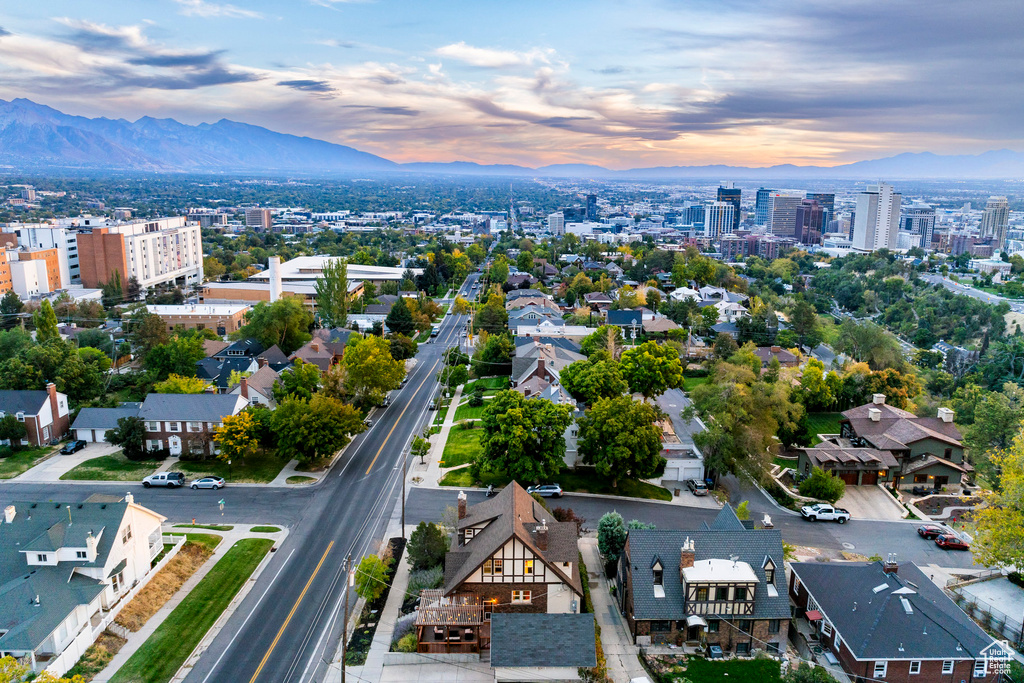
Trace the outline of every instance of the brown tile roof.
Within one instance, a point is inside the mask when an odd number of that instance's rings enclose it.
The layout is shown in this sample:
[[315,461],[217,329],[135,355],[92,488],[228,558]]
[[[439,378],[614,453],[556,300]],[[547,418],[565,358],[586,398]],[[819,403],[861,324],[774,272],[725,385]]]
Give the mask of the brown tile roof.
[[[933,438],[957,446],[962,446],[962,436],[955,424],[936,417],[918,417],[912,413],[886,404],[869,403],[843,412],[842,416],[848,421],[855,434],[868,440],[877,448],[892,449],[906,448],[907,445],[925,438]],[[878,409],[881,414],[878,422],[870,419],[870,409]]]
[[211,357],[228,347],[231,343],[218,340],[203,340],[203,347],[206,357]]
[[250,389],[255,389],[265,396],[270,397],[272,394],[272,389],[274,385],[280,377],[279,373],[274,370],[269,366],[264,366],[247,378],[247,384]]
[[908,475],[934,465],[943,465],[962,473],[966,473],[972,471],[965,466],[932,455],[928,455],[913,462],[908,464],[901,474]]

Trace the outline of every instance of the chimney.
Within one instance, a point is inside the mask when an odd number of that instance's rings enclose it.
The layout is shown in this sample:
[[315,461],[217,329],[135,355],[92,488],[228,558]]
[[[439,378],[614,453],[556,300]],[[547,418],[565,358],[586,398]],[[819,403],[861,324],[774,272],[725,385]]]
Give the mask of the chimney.
[[898,574],[898,564],[895,553],[890,553],[887,557],[883,564],[883,572],[886,574]]
[[885,394],[875,393],[872,398],[873,404],[880,405],[884,405],[886,400]]
[[249,399],[249,395],[247,379],[248,378],[242,377],[240,381],[240,394],[244,399]]
[[463,490],[458,495],[458,519],[460,520],[465,518],[467,513],[467,497]]
[[281,267],[281,261],[279,256],[271,256],[268,260],[269,279],[270,287],[270,302],[274,302],[281,298],[282,292],[282,281],[280,269]]
[[134,504],[134,497],[132,493],[128,492],[125,497],[125,502],[129,504]]
[[542,519],[540,526],[536,527],[535,531],[536,535],[536,541],[538,548],[542,551],[547,551],[548,547],[548,528],[546,524],[546,519]]
[[257,363],[259,368],[267,367],[269,362],[267,358],[261,356],[261,357],[257,358]]
[[[55,427],[57,424],[57,419],[59,414],[58,409],[57,393],[55,385],[52,381],[46,384],[46,390],[49,397],[51,412],[51,417]],[[53,437],[63,436],[63,434],[52,433]]]
[[777,354],[781,352],[781,350],[782,350],[780,346],[771,346],[771,353],[773,354]]
[[954,412],[952,409],[944,407],[940,407],[937,412],[937,417],[941,420],[946,423],[952,423],[954,418]]
[[881,413],[880,409],[874,408],[869,408],[868,413],[869,418],[871,421],[878,422],[880,421]]
[[694,542],[687,536],[681,549],[680,564],[680,569],[681,571],[686,568],[693,567],[695,557]]
[[320,346],[318,341],[312,341],[311,343],[310,341],[310,346],[311,350],[315,352],[319,352],[320,350]]
[[9,524],[12,523],[16,515],[16,507],[13,505],[9,505],[5,507],[4,512],[5,522]]

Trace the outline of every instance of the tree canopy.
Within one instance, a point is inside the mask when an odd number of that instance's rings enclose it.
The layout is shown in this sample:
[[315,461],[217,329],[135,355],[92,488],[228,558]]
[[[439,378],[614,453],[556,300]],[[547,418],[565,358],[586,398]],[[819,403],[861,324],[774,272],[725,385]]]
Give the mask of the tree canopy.
[[285,355],[289,355],[312,338],[309,332],[313,322],[313,315],[299,297],[285,296],[272,303],[258,302],[246,316],[246,324],[231,336],[235,339],[255,338],[266,348],[277,345]]
[[479,463],[485,468],[504,473],[517,480],[535,482],[551,478],[559,472],[562,466],[566,447],[564,433],[573,420],[569,406],[557,405],[546,399],[532,398],[528,399],[516,391],[506,389],[487,402],[481,421],[484,431],[481,441],[482,453]]
[[669,345],[660,345],[655,342],[646,342],[641,345],[624,350],[621,356],[621,367],[623,376],[629,385],[631,391],[642,394],[647,400],[660,394],[671,388],[680,388],[683,383],[683,367],[677,350]]
[[617,486],[619,477],[642,479],[653,476],[662,460],[662,430],[655,422],[663,416],[654,405],[634,400],[627,395],[614,398],[599,398],[579,421],[579,451],[585,463],[595,466],[600,475],[612,478],[613,487]]

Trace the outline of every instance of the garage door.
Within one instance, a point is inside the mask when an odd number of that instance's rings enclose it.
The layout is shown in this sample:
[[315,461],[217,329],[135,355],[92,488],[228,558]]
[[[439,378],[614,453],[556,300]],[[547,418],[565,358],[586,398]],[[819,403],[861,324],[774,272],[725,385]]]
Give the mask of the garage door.
[[666,467],[663,477],[664,480],[669,481],[681,481],[679,478],[679,467]]
[[693,467],[684,467],[681,473],[684,480],[695,479],[699,480],[703,479],[702,473],[702,469],[698,465]]
[[83,440],[89,442],[93,441],[93,430],[89,429],[74,429],[75,434],[75,438],[79,440]]
[[878,480],[878,472],[873,470],[863,472],[861,479],[862,485],[873,485],[877,484]]
[[849,485],[857,485],[857,472],[839,472],[838,475],[840,479]]

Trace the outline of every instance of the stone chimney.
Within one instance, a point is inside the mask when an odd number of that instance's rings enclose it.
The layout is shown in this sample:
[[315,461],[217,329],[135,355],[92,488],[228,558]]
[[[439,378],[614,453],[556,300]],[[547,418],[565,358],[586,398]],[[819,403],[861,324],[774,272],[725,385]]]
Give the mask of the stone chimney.
[[467,513],[467,497],[463,490],[458,495],[458,519],[460,520],[465,518]]
[[542,519],[540,524],[535,530],[537,547],[542,551],[547,551],[548,547],[548,527],[546,523],[546,519]]
[[259,368],[267,367],[269,363],[268,359],[264,357],[261,357],[257,358],[257,363]]
[[878,422],[880,421],[881,413],[880,409],[874,408],[869,408],[868,413],[869,418],[871,421]]
[[779,354],[782,350],[780,346],[771,346],[771,352],[774,356],[774,354]]
[[240,395],[244,398],[248,400],[249,399],[249,395],[247,378],[242,377],[240,381]]
[[886,574],[898,574],[898,564],[895,553],[890,553],[887,557],[883,564],[883,572]]
[[16,515],[16,507],[13,505],[7,505],[4,510],[4,514],[5,522],[9,524],[12,523]]
[[872,403],[878,405],[884,405],[886,400],[885,394],[875,393],[872,397]]
[[693,567],[695,558],[694,541],[687,537],[684,542],[683,546],[681,547],[680,566],[681,576],[683,569]]
[[319,352],[320,350],[320,345],[318,341],[312,341],[311,343],[310,341],[310,346],[311,350],[315,352]]
[[941,420],[946,423],[952,423],[954,419],[954,412],[952,409],[944,407],[939,407],[937,413],[937,417]]
[[[58,404],[56,386],[52,381],[46,384],[46,390],[49,397],[50,406],[52,415],[51,418],[56,426],[59,413],[58,410]],[[54,433],[51,435],[55,438],[63,435]]]

